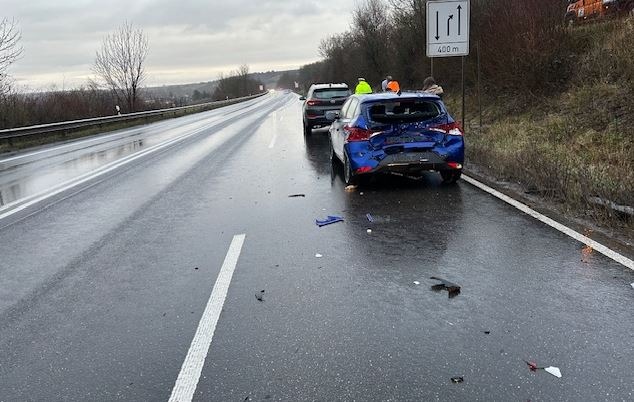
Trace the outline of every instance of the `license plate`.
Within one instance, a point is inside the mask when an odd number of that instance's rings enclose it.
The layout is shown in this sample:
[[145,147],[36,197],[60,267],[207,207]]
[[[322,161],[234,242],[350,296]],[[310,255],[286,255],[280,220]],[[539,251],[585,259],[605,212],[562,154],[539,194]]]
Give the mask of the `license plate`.
[[401,136],[397,137],[388,137],[384,140],[386,145],[400,144],[404,144],[422,142],[427,142],[428,140],[426,137],[422,136]]
[[402,153],[404,154],[400,154],[394,159],[398,163],[422,163],[429,162],[429,159],[425,157],[426,156],[421,154],[415,153]]

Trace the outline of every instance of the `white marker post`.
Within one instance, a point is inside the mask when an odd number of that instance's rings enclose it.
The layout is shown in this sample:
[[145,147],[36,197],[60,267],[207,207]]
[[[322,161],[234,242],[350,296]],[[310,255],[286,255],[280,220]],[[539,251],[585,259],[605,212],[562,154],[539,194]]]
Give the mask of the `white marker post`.
[[440,0],[440,1],[427,1],[427,56],[431,58],[432,68],[432,76],[433,74],[433,58],[442,57],[449,57],[462,56],[462,128],[465,129],[465,78],[464,57],[469,55],[470,23],[470,0]]

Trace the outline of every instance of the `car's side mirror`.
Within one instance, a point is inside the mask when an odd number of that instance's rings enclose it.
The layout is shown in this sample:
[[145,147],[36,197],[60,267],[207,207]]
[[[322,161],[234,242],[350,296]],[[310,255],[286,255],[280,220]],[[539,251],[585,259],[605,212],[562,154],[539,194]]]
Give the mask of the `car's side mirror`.
[[328,111],[325,113],[325,117],[328,121],[332,122],[340,118],[340,112],[338,111]]
[[301,96],[299,99],[299,100],[304,101],[306,100],[306,97],[305,96]]

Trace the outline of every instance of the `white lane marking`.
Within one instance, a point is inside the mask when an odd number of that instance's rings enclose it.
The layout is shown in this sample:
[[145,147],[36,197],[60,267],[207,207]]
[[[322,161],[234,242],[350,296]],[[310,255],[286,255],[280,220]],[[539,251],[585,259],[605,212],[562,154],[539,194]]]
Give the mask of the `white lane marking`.
[[634,270],[634,261],[618,253],[588,237],[532,209],[526,205],[468,176],[462,175],[463,179],[467,182],[494,196],[553,228],[590,247],[595,250],[613,260],[633,270]]
[[171,402],[186,402],[191,401],[198,384],[200,377],[213,337],[218,320],[222,311],[228,290],[246,235],[241,234],[234,236],[216,281],[184,362],[182,366],[169,400]]
[[273,149],[275,145],[277,138],[277,132],[274,132],[273,136],[270,143],[268,147],[269,149]]

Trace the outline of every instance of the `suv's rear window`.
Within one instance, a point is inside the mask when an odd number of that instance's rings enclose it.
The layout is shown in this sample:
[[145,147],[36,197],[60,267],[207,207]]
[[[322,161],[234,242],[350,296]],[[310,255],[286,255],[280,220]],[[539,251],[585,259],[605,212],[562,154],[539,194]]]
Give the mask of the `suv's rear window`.
[[440,106],[434,101],[415,99],[404,99],[402,100],[373,103],[369,105],[368,109],[370,120],[377,123],[385,123],[408,122],[424,121],[436,118],[442,114]]
[[313,94],[313,98],[320,99],[325,99],[342,98],[350,96],[350,90],[343,88],[339,89],[319,89],[315,90]]

